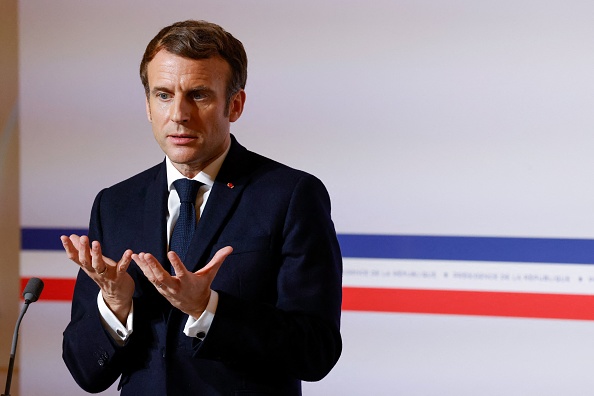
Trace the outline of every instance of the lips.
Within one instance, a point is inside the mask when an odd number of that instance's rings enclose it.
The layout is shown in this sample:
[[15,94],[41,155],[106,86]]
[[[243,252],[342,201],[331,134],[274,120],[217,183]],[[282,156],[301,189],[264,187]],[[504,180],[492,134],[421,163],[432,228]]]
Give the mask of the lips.
[[171,142],[177,145],[183,145],[194,142],[196,139],[196,137],[191,135],[185,134],[181,134],[179,135],[169,135],[168,138]]

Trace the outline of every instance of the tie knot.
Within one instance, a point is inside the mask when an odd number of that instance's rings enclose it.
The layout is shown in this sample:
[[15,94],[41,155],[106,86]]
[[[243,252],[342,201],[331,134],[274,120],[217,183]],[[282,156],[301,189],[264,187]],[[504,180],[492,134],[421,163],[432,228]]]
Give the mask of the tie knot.
[[185,203],[189,202],[194,204],[199,188],[204,184],[194,180],[183,178],[172,182],[180,198],[180,202]]

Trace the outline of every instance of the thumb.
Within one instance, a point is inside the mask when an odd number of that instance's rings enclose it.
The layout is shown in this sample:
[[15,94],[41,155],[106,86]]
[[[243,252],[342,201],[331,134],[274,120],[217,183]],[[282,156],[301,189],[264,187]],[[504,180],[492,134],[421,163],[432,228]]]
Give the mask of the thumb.
[[228,256],[232,253],[233,249],[230,245],[220,249],[216,252],[214,256],[207,265],[198,271],[194,273],[197,275],[201,275],[203,276],[214,272],[212,276],[214,277],[218,271],[218,270],[226,258]]

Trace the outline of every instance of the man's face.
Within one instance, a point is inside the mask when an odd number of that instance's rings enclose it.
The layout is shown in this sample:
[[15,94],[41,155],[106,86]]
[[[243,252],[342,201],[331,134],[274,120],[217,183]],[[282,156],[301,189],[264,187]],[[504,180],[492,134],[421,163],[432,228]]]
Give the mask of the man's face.
[[160,50],[147,66],[149,89],[149,93],[146,104],[148,118],[152,125],[154,136],[161,148],[180,172],[191,178],[225,151],[230,141],[230,123],[236,121],[242,113],[245,95],[243,90],[234,95],[230,102],[228,113],[226,107],[226,88],[230,73],[230,68],[227,62],[219,57],[197,60],[185,58]]

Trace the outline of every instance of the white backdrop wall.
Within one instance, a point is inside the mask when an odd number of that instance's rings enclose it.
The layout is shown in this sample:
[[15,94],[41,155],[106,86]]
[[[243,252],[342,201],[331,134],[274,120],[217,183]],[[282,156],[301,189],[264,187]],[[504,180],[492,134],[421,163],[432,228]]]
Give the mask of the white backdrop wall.
[[[130,1],[21,0],[19,4],[20,48],[21,216],[23,230],[86,228],[93,198],[99,190],[163,160],[144,112],[144,93],[138,77],[138,65],[146,44],[161,27],[182,19],[205,19],[222,25],[245,44],[249,60],[246,110],[231,130],[246,147],[319,176],[330,190],[336,228],[340,235],[354,235],[459,237],[509,238],[522,242],[525,238],[587,240],[594,238],[593,128],[594,78],[594,3],[577,0],[488,0],[298,1]],[[335,370],[321,382],[304,386],[309,395],[530,395],[588,394],[594,385],[591,374],[594,326],[590,320],[553,319],[537,315],[469,316],[455,309],[448,315],[412,310],[381,312],[370,302],[365,309],[345,309],[343,322],[344,354]],[[589,297],[594,295],[594,268],[588,260],[555,260],[480,258],[377,257],[363,254],[363,259],[345,256],[345,286],[382,289],[539,293]],[[21,383],[22,395],[81,394],[67,373],[60,356],[61,333],[68,320],[69,302],[42,300],[30,310],[22,331]],[[21,256],[21,276],[72,279],[77,272],[58,249],[24,247]],[[385,268],[399,275],[377,279],[370,275]],[[44,320],[44,326],[33,326],[35,320]],[[580,253],[589,256],[589,244]]]

